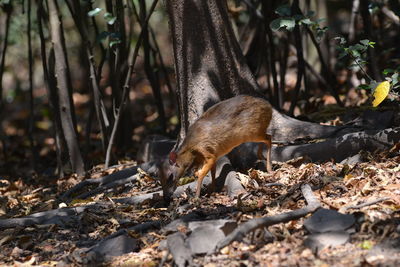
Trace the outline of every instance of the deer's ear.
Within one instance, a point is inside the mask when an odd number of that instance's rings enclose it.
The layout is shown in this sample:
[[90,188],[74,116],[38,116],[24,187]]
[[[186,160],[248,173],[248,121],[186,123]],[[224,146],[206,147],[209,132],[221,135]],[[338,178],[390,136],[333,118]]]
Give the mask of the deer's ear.
[[171,151],[169,155],[169,163],[172,165],[176,163],[177,155],[175,151]]

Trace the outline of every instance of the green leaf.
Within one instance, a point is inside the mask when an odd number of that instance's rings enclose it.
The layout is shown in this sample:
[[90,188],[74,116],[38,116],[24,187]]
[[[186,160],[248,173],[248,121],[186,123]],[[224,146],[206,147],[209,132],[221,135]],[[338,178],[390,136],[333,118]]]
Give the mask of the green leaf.
[[338,59],[341,59],[348,55],[347,52],[343,51],[338,55]]
[[306,18],[302,15],[297,14],[291,17],[296,21],[301,21],[299,20]]
[[275,11],[275,13],[276,13],[281,16],[291,16],[291,7],[288,5],[281,5],[283,6],[279,6]]
[[104,18],[109,25],[113,25],[115,22],[117,18],[110,13],[108,12],[107,11],[104,15]]
[[92,17],[98,15],[102,10],[102,8],[98,8],[98,7],[88,12],[88,16]]
[[391,73],[394,73],[394,69],[388,68],[389,69],[384,69],[382,73],[385,75],[387,75]]
[[355,70],[357,70],[359,67],[359,65],[355,63],[354,63],[350,65],[349,68]]
[[361,51],[361,52],[366,50],[367,48],[368,47],[358,44],[356,44],[349,47],[350,50],[354,50]]
[[364,45],[364,46],[368,46],[370,41],[367,39],[362,39],[364,40],[360,40],[360,43]]
[[339,37],[334,37],[335,40],[339,41],[340,46],[341,45],[345,45],[346,43],[346,39],[342,37],[337,36]]
[[357,58],[361,56],[361,54],[356,50],[352,50],[350,49],[349,51],[352,55],[353,56]]
[[310,25],[314,23],[315,22],[313,22],[308,18],[304,18],[306,19],[303,19],[299,21],[301,24]]
[[398,78],[399,80],[399,73],[394,73],[391,77],[392,81],[392,85],[395,85],[399,82]]
[[360,245],[361,248],[367,250],[369,250],[373,248],[373,242],[369,240],[364,240],[366,241],[363,241]]
[[96,38],[96,41],[99,42],[103,41],[105,39],[109,36],[111,35],[111,33],[106,31],[101,32]]
[[371,90],[372,89],[370,85],[368,84],[361,84],[356,88],[358,89]]
[[313,17],[315,15],[315,11],[311,10],[309,10],[306,15],[308,17]]
[[271,21],[270,25],[269,25],[272,31],[278,31],[280,28],[280,19],[276,19],[272,21]]
[[270,24],[270,28],[274,31],[281,30],[279,29],[285,28],[290,31],[292,31],[295,26],[295,20],[292,18],[289,17],[285,18],[280,18],[273,20]]
[[121,38],[121,34],[118,32],[111,32],[109,36],[111,39],[120,39]]
[[113,46],[118,44],[121,43],[121,40],[113,40],[109,43],[109,47],[113,47]]

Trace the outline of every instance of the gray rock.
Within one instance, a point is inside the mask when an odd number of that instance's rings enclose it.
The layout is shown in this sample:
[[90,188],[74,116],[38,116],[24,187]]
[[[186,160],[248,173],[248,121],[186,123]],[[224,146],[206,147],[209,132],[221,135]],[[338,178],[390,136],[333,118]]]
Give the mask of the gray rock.
[[332,246],[336,246],[344,244],[348,241],[350,236],[347,232],[343,231],[338,231],[334,232],[328,232],[322,233],[312,234],[309,236],[307,238],[304,242],[305,246],[311,249],[315,252],[317,252],[321,250],[326,247]]
[[322,209],[317,210],[312,216],[305,221],[304,225],[310,233],[323,233],[328,232],[343,231],[351,227],[355,223],[355,219],[353,215],[347,214],[342,214],[334,210]]

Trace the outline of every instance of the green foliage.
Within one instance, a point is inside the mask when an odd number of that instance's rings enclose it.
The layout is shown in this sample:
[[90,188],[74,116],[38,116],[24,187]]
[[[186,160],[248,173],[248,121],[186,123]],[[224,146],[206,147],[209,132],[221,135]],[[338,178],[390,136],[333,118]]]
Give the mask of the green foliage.
[[311,20],[315,13],[314,11],[308,11],[306,15],[302,15],[296,14],[292,15],[291,7],[288,5],[283,5],[278,7],[275,11],[280,17],[274,20],[270,23],[270,27],[273,31],[284,30],[292,31],[297,23],[298,25],[302,25],[310,27],[316,34],[317,41],[320,41],[323,36],[328,29],[328,27],[321,27],[320,23],[326,20],[324,19]]
[[88,12],[88,16],[90,16],[90,17],[98,15],[102,10],[102,8],[99,8],[97,7],[92,10]]
[[385,79],[390,82],[393,88],[395,89],[400,88],[399,77],[400,70],[400,66],[396,69],[386,69],[382,72],[386,77]]
[[281,16],[291,16],[291,9],[290,5],[281,5],[283,6],[279,6],[275,11],[275,13],[276,13]]
[[[114,32],[102,31],[96,38],[97,42],[101,42],[107,39],[108,39],[108,46],[112,48],[114,46],[121,43],[120,35],[118,32]],[[108,25],[112,25],[116,22],[117,18],[110,13],[109,12],[105,12],[103,16],[103,18]],[[98,15],[104,10],[101,8],[97,7],[92,10],[88,12],[88,16],[93,17]]]
[[115,22],[117,18],[110,13],[108,12],[107,11],[104,15],[104,18],[109,25],[113,25]]
[[351,56],[352,62],[349,67],[351,69],[355,71],[361,70],[370,81],[373,79],[367,74],[363,68],[367,64],[366,57],[366,52],[368,48],[374,48],[375,42],[365,39],[354,45],[346,46],[347,42],[345,38],[341,37],[334,37],[335,40],[339,41],[337,48],[339,52],[338,60],[345,58],[347,56]]
[[[106,12],[103,16],[104,19],[109,25],[113,25],[115,22],[117,18],[110,13],[108,12]],[[95,16],[99,15],[102,11],[104,9],[97,7],[92,10],[88,12],[88,16],[92,17]]]
[[0,6],[6,5],[11,3],[9,2],[12,0],[0,0]]
[[285,28],[286,30],[291,31],[294,29],[295,25],[295,21],[293,18],[289,17],[282,17],[284,18],[279,18],[274,20],[270,23],[270,27],[273,31],[277,31]]
[[[369,48],[375,48],[376,43],[367,39],[361,40],[357,43],[353,45],[347,46],[347,42],[345,38],[341,37],[334,38],[339,42],[337,48],[339,52],[338,60],[342,59],[348,56],[352,59],[352,63],[348,67],[354,71],[360,70],[369,81],[365,84],[358,85],[358,89],[363,89],[371,92],[376,99],[376,95],[381,94],[388,95],[390,88],[395,89],[400,88],[399,80],[400,66],[396,69],[392,69],[390,68],[386,69],[381,73],[385,76],[384,80],[388,81],[387,88],[387,92],[383,93],[381,92],[377,92],[377,88],[385,82],[378,83],[374,80],[368,75],[364,69],[365,65],[368,63],[366,59],[366,53]],[[392,96],[394,93],[392,91]]]

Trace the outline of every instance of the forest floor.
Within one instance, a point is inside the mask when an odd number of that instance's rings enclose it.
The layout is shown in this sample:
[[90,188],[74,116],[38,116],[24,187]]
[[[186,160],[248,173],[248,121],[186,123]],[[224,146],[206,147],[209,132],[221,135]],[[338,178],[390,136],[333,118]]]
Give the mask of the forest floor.
[[[300,158],[284,163],[274,163],[274,173],[267,173],[251,168],[247,174],[240,175],[240,179],[248,193],[235,198],[229,198],[225,192],[204,195],[196,203],[189,192],[176,200],[167,208],[150,201],[139,205],[117,204],[114,199],[155,191],[159,188],[158,182],[144,175],[130,186],[106,194],[102,193],[86,200],[75,199],[68,206],[74,207],[96,203],[108,203],[102,208],[88,209],[79,215],[79,223],[67,223],[61,226],[55,224],[22,226],[0,230],[0,264],[19,266],[39,265],[54,266],[63,262],[66,265],[77,265],[93,264],[89,254],[81,253],[79,257],[71,256],[78,249],[90,246],[121,229],[150,222],[160,222],[158,226],[143,234],[129,230],[129,236],[136,240],[133,252],[95,262],[112,266],[157,266],[162,260],[165,266],[173,266],[172,257],[163,250],[167,233],[164,228],[173,220],[188,214],[197,214],[202,220],[231,219],[239,223],[258,217],[269,216],[300,208],[305,205],[299,188],[299,184],[308,183],[313,187],[314,193],[324,208],[336,210],[342,213],[352,214],[356,220],[349,231],[351,237],[343,244],[333,246],[321,247],[317,250],[304,246],[309,232],[303,227],[304,219],[295,220],[288,223],[274,225],[268,228],[269,233],[259,231],[253,236],[248,236],[241,242],[234,242],[217,253],[210,255],[202,255],[194,257],[193,264],[203,266],[400,266],[400,159],[399,144],[388,151],[363,154],[365,162],[352,165],[329,162],[321,164],[309,163]],[[28,184],[21,179],[13,182],[0,178],[0,218],[20,217],[42,211],[46,211],[59,207],[58,195],[85,178],[70,176],[41,187]],[[94,178],[103,176],[134,164],[129,163],[103,172],[95,167],[87,178]],[[189,234],[190,230],[187,226],[181,225],[176,229],[185,234]],[[362,203],[366,203],[365,207],[355,207]],[[268,183],[277,183],[274,187]]]

